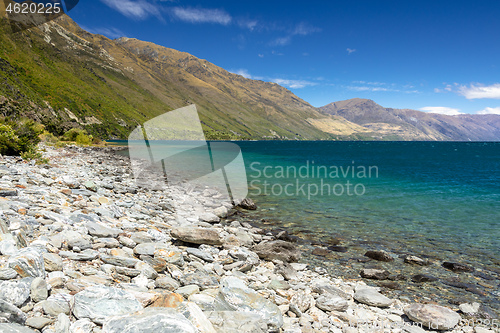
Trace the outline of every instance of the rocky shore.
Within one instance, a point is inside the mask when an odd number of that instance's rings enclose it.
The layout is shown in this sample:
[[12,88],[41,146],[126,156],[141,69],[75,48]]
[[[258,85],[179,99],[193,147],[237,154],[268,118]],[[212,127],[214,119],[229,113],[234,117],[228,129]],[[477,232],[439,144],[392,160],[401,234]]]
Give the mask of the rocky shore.
[[[16,157],[1,157],[0,163],[0,332],[88,333],[231,332],[411,332],[445,331],[474,333],[498,332],[498,322],[484,314],[480,303],[462,304],[456,309],[440,305],[439,299],[426,303],[413,303],[387,297],[380,288],[368,286],[363,280],[344,280],[329,275],[324,268],[301,261],[301,252],[297,246],[266,230],[238,220],[236,211],[255,207],[247,200],[239,207],[221,204],[217,192],[211,189],[184,189],[152,190],[136,186],[128,158],[113,154],[115,148],[45,147],[44,155],[50,162],[46,165],[36,165]],[[387,272],[368,269],[362,273],[369,278],[385,277]],[[373,252],[366,256],[376,260],[390,260],[385,253]],[[175,218],[174,207],[182,207],[183,217]],[[421,264],[419,257],[408,257],[415,264]],[[462,269],[456,265],[449,269]]]

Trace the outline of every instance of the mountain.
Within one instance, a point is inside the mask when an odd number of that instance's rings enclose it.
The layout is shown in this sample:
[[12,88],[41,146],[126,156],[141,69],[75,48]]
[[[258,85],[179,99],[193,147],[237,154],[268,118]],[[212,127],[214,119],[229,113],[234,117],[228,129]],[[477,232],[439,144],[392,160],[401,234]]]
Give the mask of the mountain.
[[178,51],[135,39],[121,38],[114,40],[85,31],[64,14],[57,19],[25,31],[13,33],[5,19],[0,20],[0,114],[9,117],[29,117],[41,122],[50,130],[59,134],[73,127],[81,127],[102,138],[125,138],[137,125],[165,112],[191,104],[196,104],[207,138],[259,139],[325,139],[344,138],[356,133],[366,131],[363,127],[350,122],[341,117],[324,114],[283,87],[269,82],[247,79],[187,53]]
[[368,131],[363,134],[365,138],[391,140],[432,140],[475,141],[500,141],[500,115],[477,115],[466,114],[454,116],[404,109],[385,108],[368,99],[355,98],[328,104],[318,109],[326,114],[342,117],[349,121],[364,127]]

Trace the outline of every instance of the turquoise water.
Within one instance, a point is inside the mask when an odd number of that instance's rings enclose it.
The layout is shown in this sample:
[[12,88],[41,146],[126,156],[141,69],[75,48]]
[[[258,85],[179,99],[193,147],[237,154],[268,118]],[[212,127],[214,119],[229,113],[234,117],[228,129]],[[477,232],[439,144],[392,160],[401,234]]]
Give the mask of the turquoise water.
[[[275,218],[290,227],[312,229],[321,233],[328,231],[348,237],[377,238],[385,239],[394,236],[405,239],[425,248],[430,242],[445,249],[449,249],[498,258],[500,246],[500,143],[428,142],[284,142],[239,142],[244,156],[250,188],[249,196],[257,202],[261,209],[267,209],[269,218]],[[345,178],[342,173],[324,174],[325,167],[329,170],[355,168],[355,174],[349,171]],[[280,174],[280,167],[291,167],[288,173]],[[297,181],[304,185],[304,191],[297,191]],[[358,174],[358,170],[369,170],[371,166],[372,173]],[[352,183],[350,196],[347,192],[347,180]],[[323,194],[320,189],[317,194],[315,185],[319,188],[324,185]],[[284,193],[284,188],[289,183],[289,188],[288,194]],[[313,168],[317,172],[319,165],[321,170],[312,177]],[[328,195],[328,186],[323,184],[330,184],[331,191]],[[302,166],[302,177],[297,172]],[[309,178],[305,171],[309,168]],[[332,188],[337,185],[335,194]],[[356,183],[359,187],[354,191]]]

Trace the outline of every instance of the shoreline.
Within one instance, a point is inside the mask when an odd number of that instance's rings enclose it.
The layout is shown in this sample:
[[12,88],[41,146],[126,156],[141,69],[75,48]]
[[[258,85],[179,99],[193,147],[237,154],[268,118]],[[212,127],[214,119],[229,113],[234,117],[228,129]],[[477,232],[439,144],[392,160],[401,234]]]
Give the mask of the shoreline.
[[[331,276],[319,266],[299,263],[300,251],[297,246],[266,230],[240,220],[233,207],[218,202],[218,194],[209,189],[187,193],[178,188],[171,188],[167,191],[147,190],[136,186],[127,159],[114,153],[116,147],[94,148],[67,147],[56,149],[47,146],[44,154],[50,161],[48,166],[35,166],[16,158],[5,157],[2,162],[2,192],[5,199],[0,201],[4,218],[3,235],[0,245],[2,289],[16,290],[10,293],[0,292],[0,307],[10,309],[10,315],[3,322],[16,322],[47,333],[58,332],[58,328],[71,328],[70,332],[122,332],[124,323],[142,322],[144,332],[162,332],[152,325],[159,319],[171,322],[185,321],[184,332],[273,332],[425,332],[421,324],[453,332],[495,332],[491,317],[486,326],[484,308],[471,304],[451,308],[416,303],[412,305],[383,295],[378,289],[369,287],[361,279],[349,281]],[[182,208],[183,215],[176,219],[172,213],[176,206]],[[99,306],[104,300],[113,306],[113,312]],[[431,308],[435,318],[425,314]],[[118,313],[120,320],[112,317]]]

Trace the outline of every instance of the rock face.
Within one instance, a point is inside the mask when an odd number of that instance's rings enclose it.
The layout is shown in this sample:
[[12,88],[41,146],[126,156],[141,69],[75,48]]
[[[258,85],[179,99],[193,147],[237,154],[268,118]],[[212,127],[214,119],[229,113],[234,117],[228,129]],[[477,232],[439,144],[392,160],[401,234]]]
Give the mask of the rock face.
[[223,240],[222,239],[217,231],[212,229],[199,228],[183,227],[179,227],[171,229],[171,236],[175,238],[188,243],[201,244],[218,245],[222,245]]
[[413,321],[421,324],[429,329],[440,330],[448,330],[454,328],[458,324],[461,319],[459,314],[447,308],[432,304],[421,304],[415,303],[408,306],[404,309],[404,313]]
[[98,285],[89,287],[75,295],[75,300],[73,313],[78,319],[87,318],[98,324],[103,324],[106,318],[113,316],[117,316],[132,313],[142,309],[142,306],[138,300],[131,294],[121,289],[120,289]]
[[251,289],[246,286],[242,280],[233,277],[229,277],[222,280],[220,286],[220,295],[222,299],[234,309],[234,311],[243,312],[249,312],[258,315],[263,322],[271,329],[276,329],[283,326],[283,318],[280,309],[274,304],[261,296]]
[[260,259],[268,260],[272,260],[276,259],[288,262],[296,262],[300,259],[301,255],[299,250],[291,243],[286,241],[277,240],[258,244],[253,248],[254,252],[258,255]]
[[385,251],[381,250],[370,250],[365,253],[365,256],[375,260],[387,262],[393,261],[394,259],[390,254]]
[[130,315],[126,315],[119,317],[114,317],[104,323],[103,328],[103,333],[158,333],[162,332],[183,333],[198,333],[198,331],[185,316],[170,308],[147,308]]

